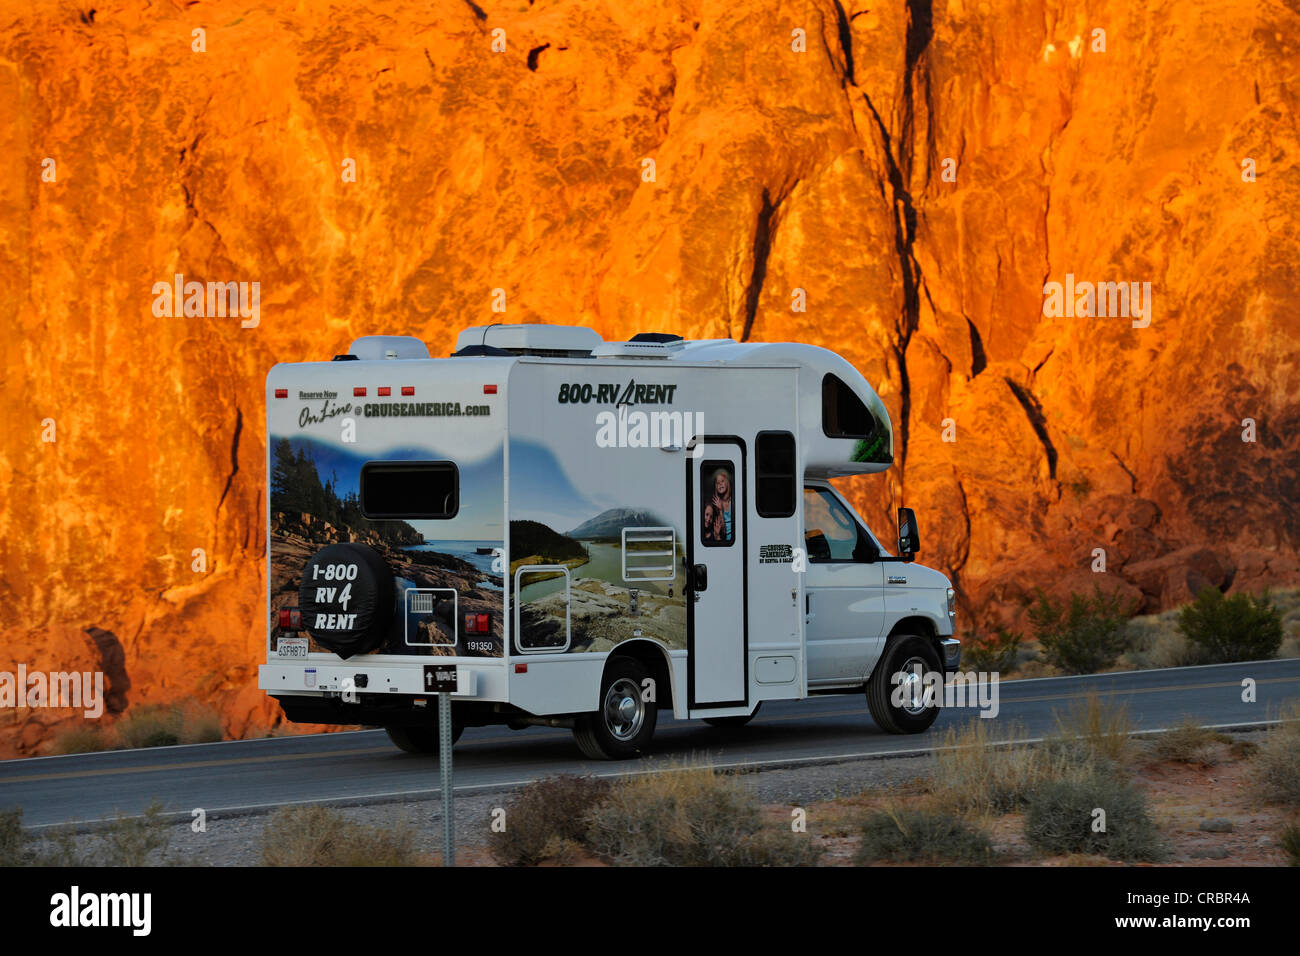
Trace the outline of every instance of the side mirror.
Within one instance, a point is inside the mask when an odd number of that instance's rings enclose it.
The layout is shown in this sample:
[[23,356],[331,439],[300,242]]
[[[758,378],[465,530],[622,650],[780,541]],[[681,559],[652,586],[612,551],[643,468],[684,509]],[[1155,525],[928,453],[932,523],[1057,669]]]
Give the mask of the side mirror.
[[919,533],[914,512],[909,508],[898,508],[898,550],[900,556],[909,561],[919,552]]

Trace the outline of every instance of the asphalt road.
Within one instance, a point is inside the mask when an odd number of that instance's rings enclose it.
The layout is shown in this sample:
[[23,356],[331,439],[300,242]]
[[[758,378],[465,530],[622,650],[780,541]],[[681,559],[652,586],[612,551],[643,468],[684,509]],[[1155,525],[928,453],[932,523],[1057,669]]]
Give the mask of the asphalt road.
[[[407,755],[395,749],[381,730],[0,761],[0,810],[22,806],[26,827],[104,820],[142,812],[156,798],[178,814],[201,806],[209,814],[255,812],[286,804],[314,802],[369,804],[437,795],[440,776],[436,757]],[[604,763],[583,759],[567,730],[540,728],[512,731],[502,727],[468,728],[454,751],[455,792],[502,790],[548,774],[587,772],[611,776],[654,768],[666,761],[707,757],[715,767],[777,767],[923,752],[941,745],[944,730],[975,718],[975,709],[946,709],[928,733],[912,736],[887,735],[874,727],[861,694],[764,705],[757,718],[745,728],[721,731],[698,721],[676,721],[661,715],[650,758],[636,762]],[[1034,739],[1055,731],[1055,716],[1092,692],[1124,702],[1135,731],[1170,729],[1189,716],[1206,725],[1223,727],[1257,725],[1277,719],[1283,702],[1300,699],[1300,659],[1278,661],[1004,682],[998,687],[1000,712],[988,725],[997,738],[1020,732]],[[1242,680],[1256,681],[1256,703],[1242,702]]]

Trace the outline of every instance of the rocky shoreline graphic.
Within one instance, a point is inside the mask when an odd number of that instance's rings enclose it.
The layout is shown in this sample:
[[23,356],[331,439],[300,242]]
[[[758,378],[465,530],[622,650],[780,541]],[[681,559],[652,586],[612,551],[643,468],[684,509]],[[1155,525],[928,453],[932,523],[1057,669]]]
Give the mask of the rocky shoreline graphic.
[[[301,571],[312,554],[332,543],[351,542],[367,545],[380,554],[396,578],[404,579],[419,588],[454,589],[458,595],[455,612],[459,615],[488,613],[492,621],[491,634],[473,636],[476,648],[470,651],[462,637],[461,646],[413,646],[405,644],[404,621],[399,608],[386,640],[374,653],[440,656],[500,656],[504,645],[504,624],[501,611],[501,592],[483,585],[491,577],[462,558],[435,551],[404,551],[386,542],[374,530],[357,531],[346,526],[336,527],[305,514],[288,515],[279,511],[272,515],[271,556],[271,619],[273,628],[278,621],[278,609],[297,605]],[[424,618],[440,633],[431,637],[427,627],[415,639],[446,642],[458,631],[457,623],[451,616],[451,601],[438,601],[432,619]],[[310,651],[326,651],[311,641]]]
[[[619,642],[636,637],[658,640],[671,649],[686,649],[686,611],[684,598],[678,593],[672,596],[610,584],[594,578],[579,578],[569,589],[569,611],[571,638],[569,652],[602,652],[612,650]],[[557,592],[524,604],[519,607],[521,639],[530,650],[563,646],[564,641],[565,600],[563,592]],[[636,614],[631,612],[631,592],[636,590]]]

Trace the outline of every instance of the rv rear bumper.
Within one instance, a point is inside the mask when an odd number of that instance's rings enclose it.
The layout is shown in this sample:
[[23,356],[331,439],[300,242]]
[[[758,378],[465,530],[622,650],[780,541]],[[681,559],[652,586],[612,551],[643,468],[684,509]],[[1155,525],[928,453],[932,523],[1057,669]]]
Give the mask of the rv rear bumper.
[[504,670],[500,662],[494,665],[470,664],[454,659],[434,657],[423,663],[400,663],[380,664],[359,661],[355,662],[307,660],[267,663],[259,667],[258,688],[272,695],[364,694],[371,696],[426,696],[433,692],[426,685],[426,667],[455,667],[457,680],[453,699],[504,700]]

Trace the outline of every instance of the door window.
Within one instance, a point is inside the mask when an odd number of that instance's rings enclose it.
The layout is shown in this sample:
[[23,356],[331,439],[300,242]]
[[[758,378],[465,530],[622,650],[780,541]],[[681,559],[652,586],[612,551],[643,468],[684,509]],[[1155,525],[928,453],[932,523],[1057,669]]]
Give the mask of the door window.
[[815,487],[804,487],[805,548],[811,563],[866,561],[873,561],[878,555],[877,548],[851,512],[846,508],[826,489]]
[[723,460],[705,461],[700,464],[699,499],[700,540],[705,547],[729,547],[735,542],[735,524],[739,516],[735,505],[734,468],[731,462]]

